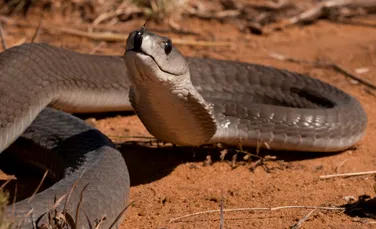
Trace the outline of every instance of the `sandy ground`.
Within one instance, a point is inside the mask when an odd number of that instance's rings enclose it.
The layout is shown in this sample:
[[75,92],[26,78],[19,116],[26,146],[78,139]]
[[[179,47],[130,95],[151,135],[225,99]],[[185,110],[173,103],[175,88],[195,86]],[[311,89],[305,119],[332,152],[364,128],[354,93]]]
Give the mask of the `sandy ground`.
[[[231,165],[231,160],[219,161],[220,149],[166,148],[152,148],[132,146],[126,142],[129,136],[150,136],[134,114],[127,115],[123,114],[88,120],[119,144],[119,150],[124,153],[130,172],[132,185],[130,195],[132,203],[120,228],[219,228],[219,213],[197,215],[168,223],[173,218],[197,212],[219,209],[223,195],[224,209],[249,208],[261,208],[293,205],[302,206],[339,206],[346,203],[346,197],[352,196],[356,199],[362,195],[374,196],[373,186],[375,182],[372,175],[320,180],[320,175],[376,170],[376,91],[357,83],[330,69],[315,68],[308,65],[284,62],[270,57],[268,51],[276,52],[291,57],[308,60],[330,60],[352,72],[359,68],[369,68],[368,72],[359,76],[376,84],[376,32],[375,28],[336,24],[324,21],[306,27],[294,27],[262,36],[241,33],[233,23],[223,23],[212,20],[184,19],[178,23],[188,30],[200,34],[202,39],[231,42],[232,47],[209,47],[177,45],[184,55],[243,61],[274,66],[308,74],[334,85],[358,98],[368,114],[369,122],[365,138],[353,148],[338,154],[311,154],[266,152],[262,155],[275,155],[277,160],[265,162],[265,166],[259,166],[254,171],[250,170],[252,164],[242,162],[240,154],[236,168]],[[312,209],[283,209],[272,211],[258,211],[228,212],[224,214],[225,228],[289,228],[310,212]],[[42,31],[37,40],[80,52],[123,55],[124,43],[105,43],[95,42],[87,39]],[[351,217],[339,211],[314,211],[301,228],[371,228],[371,224],[366,224],[357,217]],[[4,26],[9,46],[31,39],[35,29],[24,27]],[[117,26],[126,33],[139,28],[143,21],[135,20]],[[193,39],[198,37],[190,35],[179,35],[168,32],[162,34],[172,38]],[[149,24],[149,30],[166,29],[165,25]],[[209,154],[214,162],[207,167],[205,160]],[[60,23],[62,19],[57,16],[48,21],[52,23]]]

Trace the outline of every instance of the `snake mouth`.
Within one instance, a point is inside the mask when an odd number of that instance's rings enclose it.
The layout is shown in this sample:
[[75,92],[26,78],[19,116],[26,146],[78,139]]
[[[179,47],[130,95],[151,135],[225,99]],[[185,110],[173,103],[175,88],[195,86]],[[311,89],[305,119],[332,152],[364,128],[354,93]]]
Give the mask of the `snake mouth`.
[[[175,74],[166,70],[165,70],[161,67],[153,56],[145,52],[141,49],[139,50],[135,49],[131,49],[128,51],[132,51],[136,53],[137,54],[141,55],[145,57],[149,57],[158,68],[161,72],[171,75],[177,76],[180,74]],[[149,79],[151,78],[149,77],[148,77]]]

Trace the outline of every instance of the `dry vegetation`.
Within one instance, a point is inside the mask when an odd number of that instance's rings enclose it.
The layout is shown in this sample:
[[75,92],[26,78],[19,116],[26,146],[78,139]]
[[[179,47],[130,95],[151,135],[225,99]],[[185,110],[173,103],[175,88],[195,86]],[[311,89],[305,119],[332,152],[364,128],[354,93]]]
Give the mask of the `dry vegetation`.
[[89,1],[83,0],[66,1],[62,0],[5,0],[0,6],[0,14],[10,16],[20,14],[26,15],[31,9],[42,9],[45,14],[51,13],[55,14],[57,13],[83,23],[91,23],[93,26],[101,24],[107,25],[107,30],[112,25],[137,18],[148,18],[160,22],[168,22],[173,29],[180,29],[176,21],[180,20],[184,17],[196,17],[207,20],[233,21],[242,31],[257,34],[261,34],[279,30],[286,26],[301,24],[313,23],[319,19],[327,19],[341,23],[361,23],[350,19],[376,12],[376,3],[372,0],[337,0],[323,1],[319,3],[312,1],[283,0],[279,1],[248,1],[242,0],[238,1],[232,0],[203,1],[183,0],[108,0],[110,1],[98,0]]
[[8,197],[7,193],[3,192],[0,188],[0,227],[1,229],[5,229],[10,228],[10,224],[4,219],[3,214],[5,206],[8,204]]

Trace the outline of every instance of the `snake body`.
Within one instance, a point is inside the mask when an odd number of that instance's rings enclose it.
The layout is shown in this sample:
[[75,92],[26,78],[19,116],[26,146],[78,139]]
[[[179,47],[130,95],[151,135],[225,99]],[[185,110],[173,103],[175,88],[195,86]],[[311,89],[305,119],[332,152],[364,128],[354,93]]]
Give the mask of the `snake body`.
[[[26,44],[8,49],[0,54],[0,148],[0,152],[8,148],[17,152],[28,161],[49,168],[60,180],[51,187],[35,196],[29,203],[27,199],[15,203],[15,215],[20,217],[33,208],[33,220],[46,211],[54,195],[60,196],[69,190],[78,177],[82,176],[71,198],[73,204],[78,202],[80,191],[88,183],[82,205],[90,219],[97,219],[105,215],[107,219],[104,224],[105,229],[128,202],[129,177],[126,165],[120,154],[108,138],[82,121],[65,112],[78,113],[129,110],[134,110],[151,134],[160,139],[180,145],[196,145],[219,142],[231,145],[260,146],[280,150],[314,151],[327,152],[344,150],[358,142],[364,135],[368,117],[357,99],[337,88],[311,77],[281,69],[261,65],[230,61],[189,57],[183,57],[167,38],[150,33],[142,29],[129,34],[125,56],[103,56],[78,53],[44,44]],[[30,154],[21,153],[26,143],[39,146],[43,152]],[[79,228],[87,228],[85,215],[80,213]],[[24,226],[30,226],[30,217],[25,220]],[[10,205],[6,210],[10,216],[13,212]],[[75,208],[70,205],[71,212],[75,213]]]

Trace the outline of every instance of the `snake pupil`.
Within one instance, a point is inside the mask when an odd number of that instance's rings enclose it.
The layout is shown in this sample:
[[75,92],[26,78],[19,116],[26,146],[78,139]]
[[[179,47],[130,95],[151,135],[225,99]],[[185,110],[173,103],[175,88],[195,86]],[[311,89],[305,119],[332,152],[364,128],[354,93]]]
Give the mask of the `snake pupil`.
[[166,55],[169,55],[171,53],[172,49],[172,44],[171,40],[168,40],[164,42],[165,48],[164,47]]

